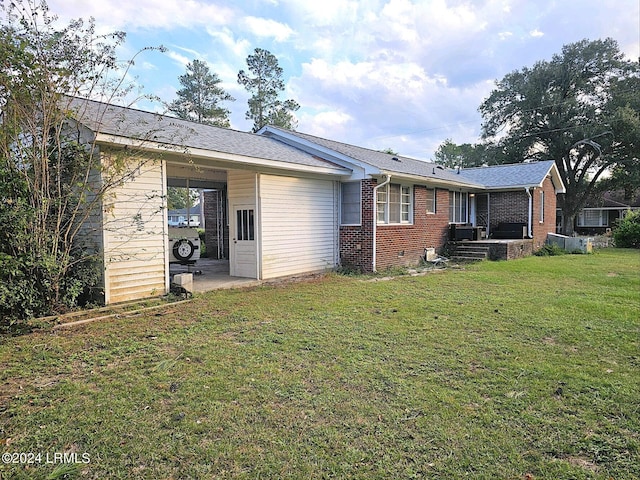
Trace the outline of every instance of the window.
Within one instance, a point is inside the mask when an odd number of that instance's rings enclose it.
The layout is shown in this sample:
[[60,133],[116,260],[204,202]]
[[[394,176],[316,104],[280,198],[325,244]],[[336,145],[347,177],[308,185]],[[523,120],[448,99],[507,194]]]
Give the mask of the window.
[[468,194],[465,192],[457,192],[449,191],[449,223],[467,223],[467,212]]
[[354,182],[342,183],[341,188],[341,225],[361,225],[361,181]]
[[378,223],[394,224],[407,223],[411,223],[412,219],[413,200],[412,187],[398,184],[387,184],[377,190],[377,219]]
[[583,210],[579,213],[578,218],[578,226],[585,227],[595,227],[608,226],[608,215],[605,210],[595,209],[589,209],[587,210]]
[[539,218],[539,222],[542,223],[544,222],[544,199],[545,201],[544,195],[544,191],[540,191],[540,203]]
[[436,190],[434,189],[427,189],[426,192],[426,212],[432,214],[436,213]]
[[238,241],[253,241],[255,237],[254,232],[254,209],[246,209],[242,210],[238,209],[236,213],[237,217],[237,237],[236,237]]

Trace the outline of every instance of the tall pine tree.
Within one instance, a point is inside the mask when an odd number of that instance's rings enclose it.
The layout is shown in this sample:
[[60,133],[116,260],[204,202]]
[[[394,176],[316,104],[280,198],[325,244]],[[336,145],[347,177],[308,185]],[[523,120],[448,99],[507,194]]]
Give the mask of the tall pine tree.
[[292,130],[296,128],[297,124],[294,114],[301,106],[295,101],[290,99],[282,101],[278,98],[280,93],[284,91],[285,85],[282,78],[283,70],[279,65],[276,57],[267,50],[256,48],[253,54],[247,57],[248,74],[242,69],[238,75],[238,83],[244,86],[247,91],[253,95],[248,101],[249,109],[246,113],[246,118],[254,121],[253,131],[256,132],[266,125],[272,125]]
[[235,99],[220,86],[221,81],[217,75],[211,72],[205,62],[196,59],[187,65],[185,74],[179,77],[179,81],[182,87],[177,93],[178,98],[169,104],[168,109],[182,119],[194,121],[205,124],[226,128],[230,126],[229,118],[230,111],[220,105],[225,101],[235,101]]

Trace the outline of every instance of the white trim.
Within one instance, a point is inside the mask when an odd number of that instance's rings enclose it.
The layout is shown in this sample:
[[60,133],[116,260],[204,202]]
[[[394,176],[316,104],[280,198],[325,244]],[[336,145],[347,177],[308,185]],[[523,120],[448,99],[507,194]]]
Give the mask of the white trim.
[[242,165],[262,167],[301,172],[343,176],[352,174],[352,170],[344,168],[315,166],[296,164],[281,161],[264,159],[256,157],[252,157],[197,148],[179,147],[179,146],[144,140],[133,139],[110,134],[96,133],[96,143],[130,147],[134,147],[139,150],[148,151],[157,151],[167,154],[220,161],[232,163],[235,169]]
[[[339,203],[338,201],[339,226],[362,226],[362,180],[355,180],[353,181],[347,181],[339,183]],[[359,200],[358,201],[359,208],[358,209],[358,222],[354,223],[342,223],[343,203],[343,192],[344,194],[343,185],[346,184],[357,184],[359,188],[358,191]]]
[[[375,201],[376,205],[376,221],[378,225],[398,226],[399,225],[411,225],[415,222],[413,221],[414,213],[414,189],[413,185],[402,183],[395,183],[387,182],[380,185],[380,187],[385,186],[387,195],[386,200],[386,215],[384,221],[377,221],[377,214],[378,194],[380,190],[376,189]],[[400,220],[397,222],[392,222],[389,220],[390,214],[390,185],[398,185],[399,189],[399,216]],[[402,220],[402,206],[407,204],[402,202],[403,190],[407,188],[409,189],[409,209],[408,213],[409,219],[406,221]]]

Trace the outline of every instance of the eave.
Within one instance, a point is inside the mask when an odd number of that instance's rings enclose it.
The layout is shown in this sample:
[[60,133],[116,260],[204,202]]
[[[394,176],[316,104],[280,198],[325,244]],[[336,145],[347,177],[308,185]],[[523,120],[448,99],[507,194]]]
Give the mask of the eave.
[[194,159],[208,160],[214,162],[222,168],[260,168],[314,174],[344,177],[351,175],[352,170],[340,167],[304,165],[281,161],[247,156],[230,153],[198,148],[193,148],[120,136],[109,134],[97,133],[95,139],[96,144],[127,148],[131,147],[141,151],[173,155],[177,159],[184,159],[185,165]]

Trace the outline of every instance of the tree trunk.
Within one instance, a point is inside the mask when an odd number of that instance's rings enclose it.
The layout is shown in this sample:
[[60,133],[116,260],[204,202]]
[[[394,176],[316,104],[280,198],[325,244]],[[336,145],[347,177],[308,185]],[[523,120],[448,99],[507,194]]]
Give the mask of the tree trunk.
[[574,229],[576,215],[569,212],[566,212],[563,208],[562,215],[563,225],[562,232],[564,235],[571,236],[575,233],[575,227]]

